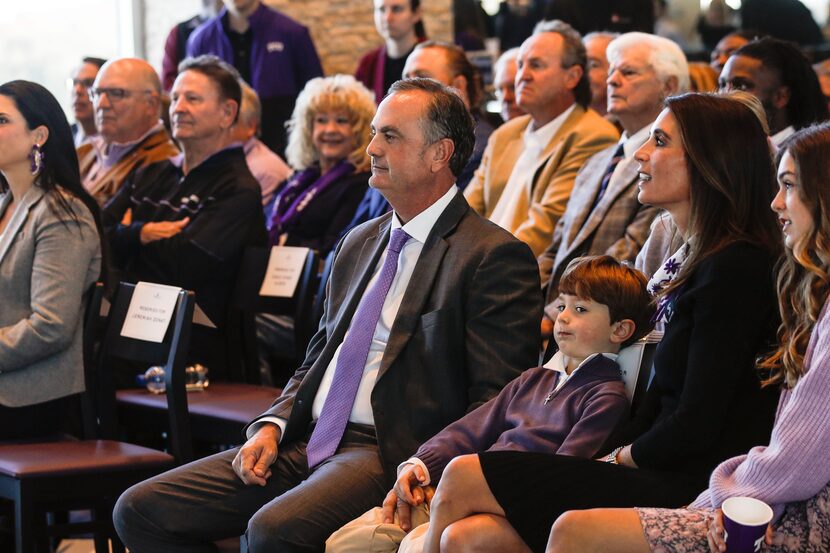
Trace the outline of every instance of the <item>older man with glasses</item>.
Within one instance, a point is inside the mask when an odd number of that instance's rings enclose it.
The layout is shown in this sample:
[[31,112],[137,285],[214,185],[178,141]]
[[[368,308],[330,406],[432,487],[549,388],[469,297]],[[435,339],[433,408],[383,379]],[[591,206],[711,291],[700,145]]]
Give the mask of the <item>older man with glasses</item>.
[[101,67],[92,87],[87,90],[93,105],[95,122],[99,135],[77,149],[82,177],[85,186],[101,205],[105,204],[139,168],[174,156],[180,153],[160,121],[161,105],[161,85],[155,70],[143,60],[126,58],[109,61]]

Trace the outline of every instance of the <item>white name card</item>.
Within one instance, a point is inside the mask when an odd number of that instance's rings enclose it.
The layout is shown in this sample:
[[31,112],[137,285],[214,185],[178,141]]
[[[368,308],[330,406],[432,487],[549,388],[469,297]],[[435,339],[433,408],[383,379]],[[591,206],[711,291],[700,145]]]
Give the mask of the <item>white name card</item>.
[[273,246],[271,251],[266,272],[259,292],[262,296],[285,297],[293,297],[308,254],[308,248],[281,246]]
[[172,317],[178,294],[181,288],[151,283],[139,282],[135,287],[131,301],[121,332],[121,336],[158,343],[162,342]]

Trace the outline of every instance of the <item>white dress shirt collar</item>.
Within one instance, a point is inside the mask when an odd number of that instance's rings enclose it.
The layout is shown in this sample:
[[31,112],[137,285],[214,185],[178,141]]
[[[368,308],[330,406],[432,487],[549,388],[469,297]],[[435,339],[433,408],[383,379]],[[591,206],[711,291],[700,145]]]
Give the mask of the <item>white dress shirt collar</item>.
[[597,355],[602,355],[613,361],[617,361],[618,354],[606,352],[592,354],[587,357],[569,374],[567,373],[565,356],[561,351],[557,351],[549,361],[542,366],[559,373],[555,390],[559,390],[577,371]]
[[421,243],[425,243],[435,223],[458,192],[457,185],[452,185],[445,194],[426,209],[417,215],[406,224],[402,225],[396,213],[393,212],[390,231],[401,227],[409,236]]
[[532,120],[525,130],[524,138],[525,148],[536,150],[540,153],[546,148],[562,125],[575,108],[576,104],[574,103],[551,121],[541,127],[535,129]]
[[634,133],[629,137],[625,131],[619,140],[623,145],[624,158],[627,159],[633,157],[634,153],[638,149],[649,139],[649,126],[647,125]]

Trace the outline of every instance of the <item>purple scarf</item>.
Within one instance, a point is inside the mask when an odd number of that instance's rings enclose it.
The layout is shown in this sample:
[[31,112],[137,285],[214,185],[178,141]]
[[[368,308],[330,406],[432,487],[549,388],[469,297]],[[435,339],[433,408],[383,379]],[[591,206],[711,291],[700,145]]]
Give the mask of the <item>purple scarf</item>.
[[304,209],[312,202],[314,198],[340,179],[354,171],[354,166],[346,160],[342,160],[321,177],[319,167],[312,167],[299,172],[293,176],[278,195],[272,212],[269,236],[269,245],[277,245],[281,235],[294,225]]

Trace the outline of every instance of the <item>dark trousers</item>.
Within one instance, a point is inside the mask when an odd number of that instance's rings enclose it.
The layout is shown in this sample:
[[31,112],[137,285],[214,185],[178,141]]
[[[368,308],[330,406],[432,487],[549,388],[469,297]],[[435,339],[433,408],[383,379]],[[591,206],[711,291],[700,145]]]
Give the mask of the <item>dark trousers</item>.
[[113,514],[118,533],[132,553],[217,552],[213,541],[246,534],[250,553],[305,552],[323,551],[328,536],[349,521],[382,502],[389,487],[385,480],[373,429],[350,425],[336,454],[309,472],[306,459],[307,439],[282,447],[272,468],[272,475],[265,486],[247,486],[234,473],[231,464],[237,448],[196,461],[143,482],[127,490],[118,501]]

